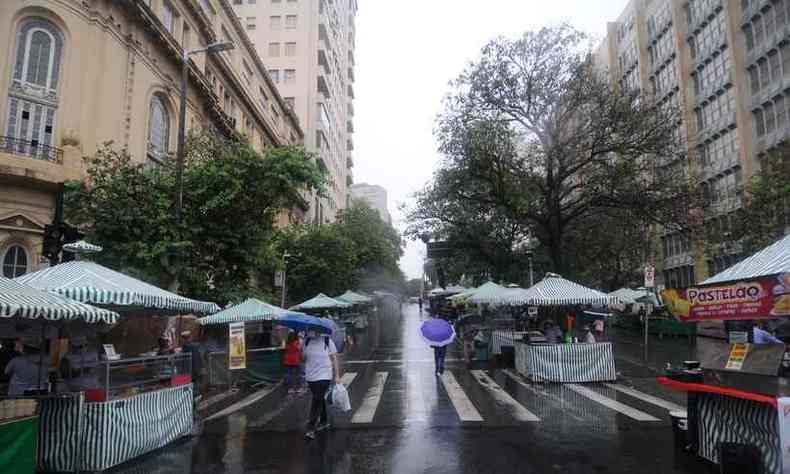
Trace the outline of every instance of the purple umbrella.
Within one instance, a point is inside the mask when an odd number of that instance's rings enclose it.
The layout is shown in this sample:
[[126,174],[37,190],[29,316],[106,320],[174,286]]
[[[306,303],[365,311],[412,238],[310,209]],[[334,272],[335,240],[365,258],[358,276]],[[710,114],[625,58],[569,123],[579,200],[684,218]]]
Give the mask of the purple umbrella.
[[423,322],[420,328],[420,332],[423,339],[431,346],[441,347],[449,344],[455,339],[455,330],[448,322],[442,319],[431,319]]

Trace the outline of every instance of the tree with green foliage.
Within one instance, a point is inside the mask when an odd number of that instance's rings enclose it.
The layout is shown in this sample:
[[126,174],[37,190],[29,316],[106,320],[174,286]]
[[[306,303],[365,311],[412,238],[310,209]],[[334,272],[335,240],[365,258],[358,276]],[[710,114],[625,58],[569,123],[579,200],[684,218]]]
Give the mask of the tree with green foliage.
[[191,133],[187,143],[183,181],[183,217],[180,225],[174,220],[175,162],[168,160],[155,167],[147,166],[133,160],[125,150],[118,150],[108,143],[92,157],[87,158],[88,180],[68,183],[65,204],[68,220],[84,228],[90,240],[105,248],[96,258],[99,262],[140,275],[156,284],[174,289],[187,296],[225,302],[240,294],[254,289],[252,277],[259,265],[258,256],[273,234],[275,219],[281,213],[306,204],[299,193],[309,190],[322,190],[325,178],[312,156],[300,147],[273,148],[260,155],[244,138],[223,141],[208,133]]

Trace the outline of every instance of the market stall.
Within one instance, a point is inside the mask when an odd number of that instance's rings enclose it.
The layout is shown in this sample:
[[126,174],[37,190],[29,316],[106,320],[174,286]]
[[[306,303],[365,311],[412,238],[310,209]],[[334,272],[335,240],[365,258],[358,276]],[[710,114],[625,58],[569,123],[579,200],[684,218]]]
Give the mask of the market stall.
[[244,381],[251,384],[264,383],[272,383],[280,380],[283,374],[282,359],[282,351],[279,343],[273,346],[271,342],[267,345],[257,347],[249,337],[249,328],[259,325],[266,325],[267,329],[274,330],[272,326],[276,324],[280,317],[289,314],[287,310],[254,298],[250,298],[239,304],[230,307],[213,315],[198,319],[200,326],[207,328],[218,328],[224,349],[207,353],[209,384],[213,386],[230,385],[234,379],[229,368],[228,349],[228,325],[234,323],[245,323],[245,334],[249,339],[245,345],[246,353],[246,361],[244,369],[234,370],[236,381]]
[[[14,365],[14,357],[27,364],[37,365],[39,373],[33,385],[22,385],[12,376],[9,387],[0,394],[0,472],[32,472],[36,470],[38,456],[40,416],[46,416],[46,410],[39,411],[39,405],[42,400],[41,392],[49,390],[50,373],[48,369],[49,355],[45,355],[41,346],[39,354],[26,354],[23,346],[8,363]],[[86,324],[112,324],[118,319],[117,313],[76,302],[60,296],[32,288],[12,280],[0,277],[0,327],[5,338],[20,338],[39,333],[42,346],[49,335],[66,321],[80,321]]]
[[290,308],[291,311],[300,311],[309,314],[319,316],[323,316],[333,320],[335,327],[333,331],[335,343],[339,352],[343,352],[346,339],[346,329],[344,325],[335,323],[335,320],[341,321],[345,313],[352,308],[353,304],[348,302],[332,298],[320,292],[318,295],[310,299]]
[[[192,355],[166,353],[162,355],[144,354],[140,356],[122,350],[116,351],[116,345],[106,344],[100,349],[104,356],[91,365],[98,377],[82,390],[41,400],[39,468],[46,471],[104,470],[166,445],[176,439],[191,433],[193,421]],[[92,262],[75,260],[19,277],[15,281],[77,301],[112,309],[128,320],[143,321],[154,316],[213,313],[219,310],[217,304],[193,300],[174,294]]]
[[659,382],[671,388],[688,393],[688,450],[717,464],[727,464],[733,452],[752,457],[754,463],[762,467],[761,472],[772,474],[790,471],[790,385],[788,381],[788,358],[785,344],[767,331],[763,324],[766,319],[785,319],[790,316],[790,235],[754,255],[693,287],[685,289],[667,289],[662,294],[665,304],[680,321],[691,323],[710,321],[739,322],[728,326],[728,342],[700,339],[698,346],[699,366],[668,370],[667,376],[659,378]]
[[[533,380],[552,382],[583,382],[612,381],[616,379],[616,372],[611,342],[577,343],[553,341],[549,343],[525,342],[522,335],[522,342],[514,337],[515,363],[517,371]],[[545,278],[526,290],[509,288],[504,291],[485,298],[472,296],[469,301],[501,305],[532,307],[543,323],[549,322],[553,324],[551,330],[559,331],[560,326],[564,326],[566,330],[564,341],[575,340],[574,315],[584,308],[592,306],[607,306],[618,301],[613,297],[562,278],[558,275],[548,273]]]

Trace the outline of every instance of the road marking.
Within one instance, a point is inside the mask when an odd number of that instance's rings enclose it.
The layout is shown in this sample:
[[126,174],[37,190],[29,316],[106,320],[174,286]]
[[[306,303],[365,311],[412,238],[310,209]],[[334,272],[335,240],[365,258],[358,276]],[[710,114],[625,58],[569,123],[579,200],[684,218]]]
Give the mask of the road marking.
[[407,420],[410,421],[427,421],[427,411],[420,378],[420,371],[414,370],[407,372],[409,409],[410,414]]
[[357,372],[346,372],[341,378],[341,383],[346,387],[347,387],[353,383],[357,376]]
[[486,389],[490,392],[498,405],[503,405],[517,421],[531,422],[540,421],[538,417],[528,410],[502,388],[482,370],[472,370],[471,372],[474,378]]
[[[346,364],[373,364],[377,363],[394,364],[406,364],[410,363],[419,364],[432,364],[435,362],[434,359],[412,359],[414,360],[406,359],[376,359],[372,360],[348,360],[343,362]],[[459,358],[446,358],[444,362],[459,362],[463,360]]]
[[670,411],[683,411],[687,409],[676,404],[642,392],[632,388],[614,384],[605,384],[605,386],[621,392],[628,395],[646,402],[666,409]]
[[569,409],[565,407],[565,401],[561,398],[551,393],[540,391],[533,387],[515,374],[509,369],[503,371],[507,376],[527,390],[539,397],[544,397],[553,400],[562,410],[562,416],[568,416],[580,422],[587,422],[584,418],[578,416]]
[[373,383],[366,393],[364,401],[352,418],[351,423],[370,423],[372,422],[383,394],[385,384],[389,374],[388,372],[375,372]]
[[575,384],[565,384],[564,386],[598,403],[638,421],[660,421],[659,419],[610,398],[604,396],[588,388]]
[[440,376],[443,385],[461,421],[483,421],[482,417],[465,393],[451,372],[448,371]]
[[209,421],[220,417],[229,415],[258,401],[271,393],[281,385],[281,382],[270,387],[257,392],[226,408],[206,418],[204,421]]

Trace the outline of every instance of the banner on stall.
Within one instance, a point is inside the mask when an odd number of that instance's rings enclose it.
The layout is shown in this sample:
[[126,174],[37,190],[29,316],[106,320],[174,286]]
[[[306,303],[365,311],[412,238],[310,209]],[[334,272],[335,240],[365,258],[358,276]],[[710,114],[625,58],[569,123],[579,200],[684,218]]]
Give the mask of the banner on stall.
[[781,460],[783,468],[783,472],[787,472],[788,466],[790,466],[790,397],[783,397],[777,399],[779,434],[780,450],[782,458]]
[[676,317],[684,321],[731,320],[746,319],[765,319],[783,316],[790,316],[790,273],[781,274],[736,282],[684,289],[667,289],[662,292],[663,299],[670,312]]
[[243,322],[229,323],[229,370],[244,369],[246,368],[246,356],[245,333],[245,323]]

